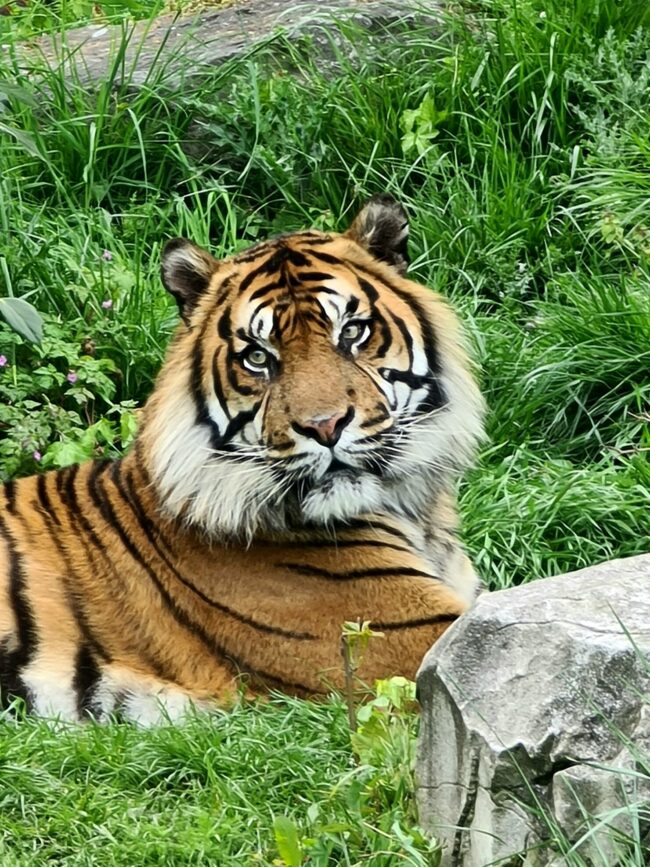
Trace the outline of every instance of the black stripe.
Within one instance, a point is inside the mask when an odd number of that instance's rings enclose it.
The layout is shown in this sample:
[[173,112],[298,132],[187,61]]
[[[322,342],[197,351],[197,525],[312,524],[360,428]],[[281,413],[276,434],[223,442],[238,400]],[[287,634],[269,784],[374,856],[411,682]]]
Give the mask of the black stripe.
[[66,590],[66,597],[73,616],[86,645],[93,650],[96,655],[102,659],[105,663],[110,664],[113,660],[113,656],[102,644],[91,629],[87,616],[78,595],[67,576],[61,576]]
[[421,332],[428,365],[431,376],[428,383],[429,394],[418,406],[428,410],[442,408],[447,402],[447,398],[441,385],[437,378],[441,372],[441,365],[434,330],[420,302],[407,291],[366,266],[354,263],[353,268],[379,281],[405,302],[412,310],[418,322]]
[[7,509],[11,515],[15,514],[16,485],[14,480],[9,480],[4,485],[4,489],[7,505]]
[[211,444],[213,448],[218,448],[221,436],[220,429],[209,413],[203,390],[203,343],[210,318],[206,317],[203,322],[197,338],[193,343],[190,357],[191,369],[190,390],[196,411],[197,423],[207,426],[210,431]]
[[383,378],[388,382],[393,383],[397,381],[406,383],[413,390],[425,387],[430,383],[432,378],[428,375],[416,375],[410,370],[399,370],[391,368],[383,367],[377,370]]
[[215,307],[219,307],[228,296],[230,292],[230,288],[234,279],[234,275],[230,273],[230,275],[226,277],[218,288],[218,294],[215,301]]
[[274,281],[255,290],[247,301],[251,302],[283,287],[284,284],[280,281]]
[[[106,522],[116,533],[131,556],[150,577],[167,609],[176,620],[189,631],[201,638],[201,630],[198,624],[194,624],[184,611],[180,609],[162,584],[155,572],[146,561],[119,521],[111,504],[101,484],[101,479],[96,467],[93,467],[88,483],[88,491],[94,504]],[[164,679],[178,681],[177,677],[164,670],[161,662],[156,659],[154,672]],[[138,647],[138,652],[142,654],[142,648]],[[149,664],[153,664],[153,659],[149,658]]]
[[[65,564],[66,574],[59,576],[66,590],[66,598],[78,628],[85,641],[105,662],[109,663],[113,660],[111,656],[93,634],[88,622],[85,611],[77,594],[73,588],[72,581],[78,585],[79,581],[74,569],[69,555],[52,520],[53,515],[45,511],[40,503],[33,503],[34,506],[46,523],[50,536]],[[70,515],[74,527],[74,516]],[[60,528],[60,522],[56,522]]]
[[240,431],[250,422],[254,419],[261,405],[261,401],[257,401],[250,409],[242,411],[231,419],[220,441],[220,447],[226,444]]
[[27,666],[37,649],[37,631],[33,610],[26,593],[26,575],[22,557],[17,551],[15,541],[4,520],[0,515],[0,534],[5,540],[9,555],[9,600],[16,622],[17,646],[13,651],[4,653],[2,679],[3,685],[8,694],[21,697],[29,704],[29,697],[20,677],[21,670]]
[[[267,443],[267,449],[274,451],[285,451],[290,449],[295,446],[295,441],[287,441],[285,442],[275,443],[271,442]],[[283,463],[284,464],[289,461],[295,460],[305,456],[301,454],[299,455],[293,455],[282,459]]]
[[227,401],[223,388],[220,371],[218,365],[218,354],[223,348],[219,346],[213,355],[212,362],[212,377],[215,394],[222,409],[227,419],[230,419],[230,413],[228,408]]
[[12,661],[12,654],[7,648],[7,642],[0,644],[0,711],[6,711],[15,699],[19,699],[23,701],[27,711],[29,711],[32,703],[32,697],[30,692],[18,676]]
[[320,299],[314,297],[313,302],[316,306],[316,310],[312,310],[311,316],[316,317],[315,321],[319,324],[328,328],[328,334],[332,323],[332,321],[328,315]]
[[254,247],[235,256],[232,261],[237,264],[242,263],[247,263],[258,259],[271,251],[277,246],[277,242],[274,241],[270,242],[264,242]]
[[403,629],[415,628],[443,623],[450,623],[458,619],[460,615],[449,613],[443,613],[433,616],[404,621],[380,622],[372,620],[371,625],[373,629],[387,631]]
[[75,661],[75,671],[73,681],[73,688],[76,694],[78,715],[82,718],[93,713],[94,706],[94,692],[100,677],[100,670],[88,644],[82,644],[78,650]]
[[[314,299],[314,293],[332,295],[341,298],[343,297],[339,291],[330,288],[323,285],[319,285],[317,286],[311,287],[306,291],[294,293],[294,298],[299,301],[310,300],[315,300],[318,304],[322,303],[318,299]],[[331,274],[326,279],[332,279]]]
[[[230,349],[227,353],[225,365],[228,382],[235,391],[244,396],[250,396],[256,393],[256,389],[250,386],[240,384],[238,380],[238,375],[240,371],[238,355]],[[268,368],[270,376],[274,365],[274,360],[272,356],[269,356]],[[251,344],[256,343],[252,339]]]
[[340,265],[343,263],[339,257],[326,253],[322,251],[315,250],[310,252],[313,257],[328,264]]
[[[291,638],[311,640],[317,637],[307,632],[294,632],[260,622],[241,613],[207,596],[178,571],[158,543],[162,541],[159,537],[156,526],[145,512],[135,490],[131,487],[128,493],[123,484],[120,470],[115,465],[111,473],[111,478],[121,499],[131,510],[152,548],[166,567],[180,583],[206,603],[212,607],[248,626],[270,634],[275,634]],[[134,552],[133,556],[153,578],[154,570],[145,560],[135,543],[129,539],[130,551]],[[107,496],[106,505],[111,509]],[[124,537],[128,539],[127,532],[123,531]]]
[[418,321],[422,333],[425,350],[429,367],[432,373],[436,374],[440,373],[441,367],[436,345],[435,334],[426,314],[419,301],[407,291],[382,276],[375,273],[367,267],[355,264],[354,267],[383,282],[389,289],[406,303],[413,311]]
[[346,314],[350,315],[356,312],[359,306],[360,300],[357,296],[352,296],[348,301],[346,305]]
[[380,521],[372,521],[359,518],[348,519],[345,523],[339,525],[338,529],[341,531],[351,529],[356,529],[370,531],[380,531],[401,539],[407,543],[411,547],[413,547],[412,540],[402,531]]
[[367,296],[371,303],[374,305],[379,298],[379,293],[375,286],[365,279],[357,275],[357,281],[360,288]]
[[295,236],[295,242],[308,247],[316,246],[326,244],[332,242],[332,237],[329,235],[321,235],[310,232],[302,232]]
[[265,274],[271,274],[279,269],[287,257],[287,252],[283,247],[275,250],[272,255],[256,268],[249,272],[242,280],[238,288],[240,294],[244,293],[254,281],[258,277]]
[[[311,322],[318,326],[328,326],[328,331],[324,333],[329,334],[329,327],[332,321],[321,312],[307,310],[305,311],[301,311],[300,316],[300,320],[303,322]],[[356,348],[361,348],[362,344],[357,344]]]
[[375,354],[376,358],[384,358],[388,350],[392,344],[392,337],[390,329],[384,316],[382,315],[375,309],[374,314],[374,319],[378,324],[381,335],[381,343],[377,349]]
[[335,572],[323,568],[297,563],[284,562],[274,564],[276,568],[285,568],[291,571],[335,581],[344,581],[361,580],[375,578],[423,577],[433,580],[439,580],[432,574],[410,567],[399,567],[393,568],[379,567],[341,572]]
[[[391,432],[394,426],[392,423],[389,428],[366,435],[363,437],[356,440],[354,444],[355,446],[371,444],[382,445],[386,434]],[[360,450],[355,448],[350,450],[350,454],[361,454],[362,457],[368,456],[373,458],[373,451],[381,451],[378,449],[372,451]],[[387,415],[383,420],[388,417]]]
[[[95,530],[79,505],[77,498],[75,483],[79,468],[78,464],[58,471],[57,476],[57,487],[62,503],[68,510],[71,523],[80,526],[95,546],[102,554],[106,555],[106,547],[96,534]],[[95,462],[89,477],[94,477],[97,473],[106,469],[108,465],[106,462]]]
[[377,539],[348,539],[344,540],[338,539],[330,540],[322,539],[324,540],[301,541],[297,541],[277,543],[273,543],[273,547],[290,548],[299,548],[307,552],[312,549],[331,549],[334,551],[344,548],[349,548],[372,547],[394,550],[405,553],[413,553],[412,549],[397,544],[387,543]]
[[293,247],[287,247],[287,258],[290,263],[291,264],[298,267],[310,265],[309,260],[300,250]]
[[273,299],[267,299],[260,301],[252,312],[250,316],[250,322],[252,323],[263,309],[264,309],[273,303]]
[[[230,308],[227,308],[220,317],[217,326],[217,332],[224,341],[230,340],[232,336],[232,329]],[[203,337],[205,332],[202,333],[201,337]]]
[[[390,417],[387,408],[382,407],[382,413],[363,422],[358,426],[362,429],[370,428],[384,421]],[[355,445],[373,438],[374,437],[367,437],[362,440],[356,440]]]
[[401,334],[407,349],[408,357],[408,364],[409,368],[412,368],[414,359],[413,350],[413,339],[407,328],[406,324],[403,319],[395,314],[387,306],[387,310],[391,318]]
[[[99,539],[93,527],[78,505],[75,482],[79,467],[75,465],[56,472],[57,486],[62,504],[68,511],[68,516],[72,527],[79,537],[80,529],[87,534],[102,556],[110,573],[118,580],[121,589],[124,589],[124,582],[117,572],[103,542]],[[67,601],[78,628],[84,641],[94,652],[95,656],[110,664],[112,660],[112,656],[95,635],[90,625],[78,591],[79,581],[72,566],[70,559],[56,532],[49,524],[52,539],[60,552],[69,574],[59,576],[65,588]],[[140,648],[140,655],[155,674],[164,679],[172,679],[170,673],[154,658]],[[96,462],[90,474],[96,474],[110,467],[109,462]],[[94,564],[88,551],[89,567],[94,570]],[[47,516],[41,513],[46,520]]]
[[[47,489],[47,477],[44,475],[39,475],[37,479],[37,493],[42,513],[47,516],[46,520],[55,524],[60,527],[61,523],[52,505]],[[52,534],[55,535],[54,531],[51,530]]]
[[300,682],[290,681],[279,676],[270,674],[257,669],[248,668],[243,671],[250,679],[257,682],[268,689],[277,689],[285,693],[292,691],[306,696],[315,694],[316,690]]
[[[322,282],[333,279],[334,275],[323,272],[311,271],[305,271],[296,273],[296,278],[301,281],[305,281],[322,283]],[[323,286],[321,291],[329,292],[333,294],[341,294],[333,290],[329,289]],[[316,291],[314,288],[312,291]]]

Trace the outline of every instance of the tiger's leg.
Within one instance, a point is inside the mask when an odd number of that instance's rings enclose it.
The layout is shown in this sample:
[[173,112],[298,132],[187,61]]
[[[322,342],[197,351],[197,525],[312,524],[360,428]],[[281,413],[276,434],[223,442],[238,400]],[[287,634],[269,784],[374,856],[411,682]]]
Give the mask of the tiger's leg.
[[181,722],[191,716],[197,711],[214,710],[216,706],[215,702],[196,695],[175,685],[164,682],[150,675],[117,665],[108,665],[104,671],[94,694],[94,714],[99,721],[106,721],[110,716],[115,715],[141,726],[146,727],[168,722],[173,723]]
[[[82,718],[85,702],[84,686],[88,675],[87,668],[91,660],[86,655],[77,627],[64,600],[57,591],[57,579],[52,577],[51,592],[43,598],[31,601],[28,585],[24,590],[24,608],[21,614],[29,613],[30,622],[27,626],[29,634],[18,638],[19,644],[29,638],[30,648],[24,647],[9,660],[10,676],[16,688],[15,692],[24,697],[30,710],[39,716],[77,722]],[[26,627],[24,623],[19,625],[19,630]]]
[[75,679],[77,675],[79,642],[78,629],[71,615],[60,578],[61,564],[54,553],[48,566],[35,562],[29,553],[32,541],[31,528],[17,518],[13,520],[13,527],[4,516],[0,523],[0,576],[2,580],[2,597],[0,601],[0,683],[3,693],[3,704],[16,697],[24,699],[28,707],[40,715],[74,721],[79,718],[79,708],[75,688]]

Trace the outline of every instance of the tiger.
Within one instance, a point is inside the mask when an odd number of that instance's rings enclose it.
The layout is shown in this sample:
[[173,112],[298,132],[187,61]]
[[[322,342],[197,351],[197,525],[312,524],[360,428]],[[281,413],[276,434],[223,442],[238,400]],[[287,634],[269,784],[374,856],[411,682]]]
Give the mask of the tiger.
[[0,516],[0,690],[10,708],[65,722],[121,718],[141,725],[180,720],[198,708],[226,708],[243,696],[261,697],[273,689],[307,699],[346,687],[340,637],[344,623],[367,623],[374,634],[353,675],[357,684],[397,675],[412,678],[428,647],[471,605],[481,585],[459,539],[455,487],[483,435],[484,404],[454,311],[440,295],[407,277],[409,221],[404,207],[388,193],[370,198],[344,232],[310,229],[271,238],[221,260],[186,239],[168,240],[161,256],[162,282],[179,307],[179,322],[141,418],[133,446],[118,460],[96,460],[10,481],[3,486]]

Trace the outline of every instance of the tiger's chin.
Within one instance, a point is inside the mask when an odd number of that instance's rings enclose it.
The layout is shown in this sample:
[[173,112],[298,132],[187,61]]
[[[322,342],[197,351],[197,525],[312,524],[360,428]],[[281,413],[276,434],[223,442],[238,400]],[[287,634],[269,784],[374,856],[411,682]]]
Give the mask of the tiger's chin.
[[382,491],[380,481],[370,476],[348,472],[339,472],[327,476],[310,488],[300,503],[300,510],[305,522],[326,524],[332,521],[345,520],[366,512],[372,512],[379,508],[382,502]]

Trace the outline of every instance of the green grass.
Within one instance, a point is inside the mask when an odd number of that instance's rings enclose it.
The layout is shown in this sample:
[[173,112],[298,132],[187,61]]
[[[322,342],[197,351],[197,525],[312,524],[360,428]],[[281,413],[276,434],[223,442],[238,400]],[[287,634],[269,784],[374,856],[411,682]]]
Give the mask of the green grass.
[[410,693],[394,681],[389,702],[378,698],[382,709],[359,727],[352,755],[346,706],[336,697],[319,704],[276,696],[268,701],[244,704],[210,718],[199,716],[183,725],[144,730],[125,724],[74,726],[53,726],[31,719],[3,723],[0,751],[0,862],[8,867],[49,863],[72,865],[244,865],[300,864],[307,855],[314,867],[336,864],[388,867],[402,862],[416,867],[432,867],[438,862],[438,847],[414,826],[412,766],[416,717],[408,710]]
[[414,852],[406,863],[428,867],[435,849],[422,843],[419,854],[405,827],[400,791],[409,768],[382,769],[381,780],[373,766],[355,765],[351,760],[346,710],[337,699],[320,705],[277,697],[268,703],[242,706],[208,721],[198,719],[180,727],[167,726],[152,730],[139,730],[129,725],[95,726],[57,730],[32,720],[4,725],[0,758],[0,861],[9,867],[37,864],[94,865],[270,865],[279,856],[273,826],[278,817],[286,817],[295,829],[298,846],[311,855],[311,864],[371,864],[382,867],[402,862],[398,853]]
[[[280,230],[344,227],[364,196],[385,189],[401,197],[412,216],[413,275],[451,298],[465,323],[489,406],[489,444],[460,491],[466,544],[486,581],[495,589],[647,550],[650,531],[650,219],[649,6],[634,0],[511,0],[488,0],[459,7],[436,39],[422,29],[386,37],[380,52],[346,24],[343,42],[331,45],[334,64],[315,61],[310,46],[277,40],[249,57],[185,80],[180,99],[172,87],[180,61],[159,60],[144,87],[132,89],[118,53],[106,79],[92,90],[39,60],[19,61],[18,40],[27,33],[84,18],[66,6],[33,2],[29,12],[0,22],[5,51],[0,61],[0,272],[7,294],[28,298],[45,317],[46,339],[40,351],[0,325],[0,351],[10,362],[0,372],[0,475],[24,474],[77,454],[117,453],[128,438],[131,407],[145,399],[176,318],[158,279],[159,253],[166,238],[182,234],[224,255]],[[231,719],[187,730],[141,735],[125,728],[53,736],[35,722],[8,735],[10,762],[33,796],[32,806],[14,794],[3,814],[27,848],[43,834],[57,863],[91,864],[93,847],[139,846],[146,863],[202,863],[182,848],[219,847],[236,862],[236,849],[272,858],[271,814],[297,815],[302,834],[313,834],[305,804],[340,803],[336,780],[346,780],[350,757],[337,703],[317,708],[290,703],[239,711]],[[265,766],[275,754],[285,757],[286,788],[272,791],[244,773],[250,748],[251,761]],[[231,732],[218,748],[219,762],[231,751],[234,765],[211,777],[201,758],[219,732]],[[329,863],[383,863],[352,833],[348,853]],[[65,805],[47,830],[52,797]],[[309,754],[307,732],[311,732],[322,759]],[[312,763],[323,767],[314,782],[304,778]],[[153,799],[157,809],[143,818],[138,809]],[[77,831],[68,816],[87,809]],[[280,741],[286,736],[299,752],[289,755]],[[246,727],[262,732],[252,748]],[[65,380],[70,369],[81,378],[75,387]],[[227,782],[234,766],[242,787]],[[28,863],[25,847],[15,863]]]

